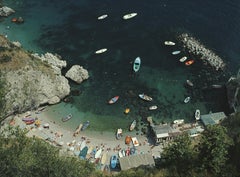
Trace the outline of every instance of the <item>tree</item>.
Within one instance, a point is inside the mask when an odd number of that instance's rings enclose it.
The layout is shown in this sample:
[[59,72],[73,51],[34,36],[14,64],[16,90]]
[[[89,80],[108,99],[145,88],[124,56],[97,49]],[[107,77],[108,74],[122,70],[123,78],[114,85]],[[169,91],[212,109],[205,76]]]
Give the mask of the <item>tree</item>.
[[225,166],[228,158],[228,150],[229,148],[233,143],[232,139],[227,135],[227,131],[226,128],[219,125],[214,125],[212,126],[208,126],[207,128],[202,134],[199,145],[197,146],[199,165],[201,171],[204,171],[213,175],[214,176],[219,176],[221,172]]

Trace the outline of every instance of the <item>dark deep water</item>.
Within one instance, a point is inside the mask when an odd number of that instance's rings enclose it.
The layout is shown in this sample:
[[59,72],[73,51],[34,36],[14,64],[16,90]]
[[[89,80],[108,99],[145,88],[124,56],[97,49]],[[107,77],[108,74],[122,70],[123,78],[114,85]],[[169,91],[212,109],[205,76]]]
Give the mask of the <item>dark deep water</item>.
[[[213,84],[224,84],[229,78],[231,74],[235,74],[239,68],[240,34],[240,1],[230,0],[198,2],[189,0],[160,0],[141,1],[143,0],[121,1],[104,0],[58,1],[54,0],[50,1],[43,0],[30,2],[20,1],[5,1],[5,3],[17,11],[15,15],[23,16],[27,21],[19,29],[15,29],[15,34],[8,37],[13,40],[19,39],[26,49],[41,52],[50,52],[59,54],[67,61],[69,66],[76,64],[81,65],[89,71],[90,79],[80,85],[72,83],[72,90],[80,90],[80,96],[72,96],[72,103],[62,103],[54,107],[60,116],[74,108],[74,114],[79,115],[83,121],[88,119],[92,122],[92,127],[96,130],[115,129],[120,125],[127,127],[133,119],[142,120],[151,115],[158,122],[184,118],[185,120],[192,121],[195,109],[200,108],[202,115],[210,111],[215,112],[222,111],[229,112],[226,103],[225,89],[212,89],[208,87]],[[212,68],[203,64],[200,60],[191,56],[185,51],[175,57],[170,53],[175,50],[182,50],[181,46],[177,45],[172,47],[166,46],[162,43],[166,40],[176,41],[176,37],[182,33],[189,33],[222,58],[227,65],[225,71],[216,71]],[[196,62],[188,68],[178,61],[184,55],[194,58]],[[142,64],[139,72],[135,74],[132,70],[132,62],[138,56],[142,58]],[[154,98],[153,103],[145,102],[139,99],[137,95],[143,92]],[[120,95],[119,101],[115,104],[110,106],[105,103],[114,95]],[[123,20],[122,15],[133,12],[138,12],[137,16],[129,20]],[[107,48],[108,52],[98,55],[93,53],[100,48]],[[191,88],[185,86],[186,79],[193,81],[195,87]],[[155,111],[148,111],[148,107],[156,104],[160,108]],[[190,103],[184,105],[183,101],[186,96],[192,97]],[[107,18],[101,21],[96,18],[103,14],[108,14]],[[124,115],[123,110],[128,107],[132,110],[128,115]],[[2,23],[8,26],[8,21]],[[30,35],[25,35],[28,31]]]

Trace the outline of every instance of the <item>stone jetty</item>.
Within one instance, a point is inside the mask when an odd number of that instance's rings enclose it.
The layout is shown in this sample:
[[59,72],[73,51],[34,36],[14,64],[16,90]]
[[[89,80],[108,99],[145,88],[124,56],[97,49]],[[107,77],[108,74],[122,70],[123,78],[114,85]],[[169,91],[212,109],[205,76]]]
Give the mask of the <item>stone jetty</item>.
[[225,65],[224,61],[217,55],[212,51],[208,49],[196,39],[193,37],[185,33],[182,34],[178,36],[179,40],[183,43],[183,47],[187,49],[192,54],[200,56],[200,58],[208,63],[217,70],[222,69],[224,69]]

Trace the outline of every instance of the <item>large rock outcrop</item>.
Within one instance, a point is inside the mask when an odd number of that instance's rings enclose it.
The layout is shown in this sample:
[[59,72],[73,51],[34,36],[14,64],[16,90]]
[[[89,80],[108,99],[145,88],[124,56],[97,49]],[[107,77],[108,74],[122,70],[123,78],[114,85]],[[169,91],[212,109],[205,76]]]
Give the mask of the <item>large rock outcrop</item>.
[[48,53],[40,56],[36,54],[31,54],[16,46],[10,42],[2,36],[0,36],[0,69],[1,73],[0,88],[0,96],[2,96],[0,100],[2,107],[1,113],[2,113],[1,117],[5,117],[11,114],[25,111],[36,108],[43,104],[54,104],[59,102],[59,101],[70,93],[70,87],[68,81],[65,77],[61,75],[61,69],[66,66],[66,61],[60,60],[59,56]]
[[6,6],[4,6],[0,8],[0,16],[6,17],[16,12],[12,9]]
[[88,71],[81,66],[77,65],[73,65],[75,66],[72,66],[68,72],[67,72],[65,76],[68,78],[69,78],[79,84],[85,80],[89,78]]

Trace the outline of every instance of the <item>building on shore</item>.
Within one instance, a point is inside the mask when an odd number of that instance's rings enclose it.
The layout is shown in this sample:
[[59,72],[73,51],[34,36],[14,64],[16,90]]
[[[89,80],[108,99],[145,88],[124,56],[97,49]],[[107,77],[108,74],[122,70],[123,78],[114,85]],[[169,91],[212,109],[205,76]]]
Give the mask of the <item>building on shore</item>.
[[227,117],[224,112],[218,112],[214,113],[211,113],[203,115],[202,114],[200,118],[202,122],[205,127],[208,125],[213,125],[218,124],[224,119]]

